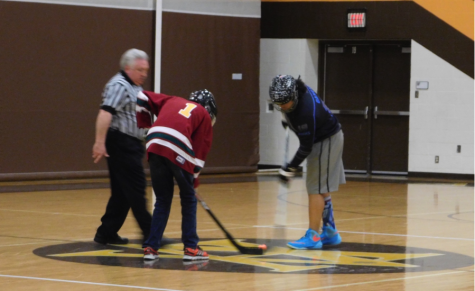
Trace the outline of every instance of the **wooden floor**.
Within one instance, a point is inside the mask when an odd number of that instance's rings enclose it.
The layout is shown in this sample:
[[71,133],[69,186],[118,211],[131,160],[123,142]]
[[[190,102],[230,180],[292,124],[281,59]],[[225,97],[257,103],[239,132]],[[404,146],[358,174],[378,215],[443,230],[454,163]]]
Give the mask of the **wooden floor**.
[[[180,210],[179,197],[175,195],[171,216],[165,234],[169,242],[160,252],[160,258],[157,262],[144,263],[140,246],[140,232],[131,214],[119,234],[132,240],[128,246],[103,246],[91,242],[109,197],[108,181],[92,184],[82,181],[0,182],[0,231],[0,290],[289,290],[418,290],[474,290],[474,193],[473,182],[409,180],[405,179],[351,179],[332,195],[337,226],[343,239],[340,246],[311,251],[290,250],[284,245],[289,241],[300,238],[307,229],[307,199],[304,180],[300,178],[293,181],[289,189],[281,187],[272,175],[236,176],[206,181],[199,188],[199,192],[212,210],[232,235],[247,246],[268,245],[269,249],[263,256],[240,255],[228,242],[222,232],[205,211],[198,205],[198,231],[203,248],[210,253],[210,262],[191,264],[183,263],[180,239]],[[149,200],[153,192],[148,187]]]

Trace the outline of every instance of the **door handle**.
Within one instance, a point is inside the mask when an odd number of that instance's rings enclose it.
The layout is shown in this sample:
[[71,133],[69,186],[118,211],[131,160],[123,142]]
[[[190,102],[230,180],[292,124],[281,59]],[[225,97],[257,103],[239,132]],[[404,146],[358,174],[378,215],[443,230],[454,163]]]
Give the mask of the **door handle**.
[[410,112],[408,111],[380,111],[378,110],[378,106],[375,106],[373,110],[374,118],[375,119],[377,119],[378,115],[391,116],[410,116]]
[[365,119],[368,119],[368,112],[369,108],[367,105],[364,110],[345,110],[333,109],[330,111],[334,114],[352,115],[363,115]]

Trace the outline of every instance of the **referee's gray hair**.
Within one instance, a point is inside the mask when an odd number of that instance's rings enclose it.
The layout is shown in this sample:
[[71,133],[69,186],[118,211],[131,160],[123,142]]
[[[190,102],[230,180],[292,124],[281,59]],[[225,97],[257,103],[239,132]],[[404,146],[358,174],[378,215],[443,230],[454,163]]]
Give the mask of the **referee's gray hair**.
[[146,52],[134,48],[126,51],[122,56],[120,62],[120,68],[124,70],[126,66],[132,66],[136,59],[143,59],[147,61],[149,60],[149,58]]

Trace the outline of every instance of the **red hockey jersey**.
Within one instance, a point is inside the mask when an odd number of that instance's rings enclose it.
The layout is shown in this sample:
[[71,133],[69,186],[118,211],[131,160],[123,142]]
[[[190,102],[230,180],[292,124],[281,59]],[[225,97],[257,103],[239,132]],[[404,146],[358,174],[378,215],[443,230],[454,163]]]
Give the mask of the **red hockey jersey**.
[[[197,178],[201,170],[204,166],[206,157],[211,147],[213,133],[210,115],[204,107],[192,101],[176,96],[170,96],[147,91],[143,91],[138,94],[136,110],[137,120],[137,124],[139,128],[150,128],[146,138],[146,143],[147,153],[153,153],[165,157],[186,171],[193,174]],[[152,124],[152,116],[157,115],[156,121]]]

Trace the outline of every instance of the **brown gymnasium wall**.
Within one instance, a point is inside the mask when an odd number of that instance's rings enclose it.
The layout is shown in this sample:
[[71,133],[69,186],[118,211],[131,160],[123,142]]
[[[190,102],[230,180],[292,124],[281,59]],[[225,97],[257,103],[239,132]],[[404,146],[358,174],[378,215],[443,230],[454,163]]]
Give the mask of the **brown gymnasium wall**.
[[[154,13],[149,11],[97,8],[93,7],[0,1],[0,17],[2,24],[0,35],[1,50],[0,61],[2,68],[0,75],[2,82],[0,116],[0,176],[2,180],[19,179],[77,177],[93,175],[106,172],[106,163],[94,164],[91,156],[94,139],[95,121],[101,100],[101,95],[104,85],[119,69],[119,59],[123,52],[132,47],[141,48],[153,57]],[[145,88],[151,89],[151,78],[145,83]]]
[[[218,115],[214,130],[213,144],[202,173],[256,172],[259,159],[259,55],[260,33],[260,19],[255,18],[230,17],[163,12],[162,26],[161,92],[170,94],[187,97],[192,91],[205,88],[211,91],[216,98],[218,109]],[[232,80],[232,73],[242,73],[242,80]]]
[[[154,64],[155,26],[155,11],[118,9],[5,1],[0,1],[0,18],[3,26],[0,32],[0,61],[2,68],[0,75],[2,82],[0,114],[0,180],[97,177],[107,175],[105,160],[96,165],[92,162],[91,151],[94,140],[94,127],[104,85],[119,69],[119,60],[122,53],[133,46],[146,51]],[[180,19],[164,15],[164,45],[162,91],[174,95],[188,96],[190,90],[203,86],[213,91],[217,97],[220,112],[215,132],[216,137],[207,166],[216,171],[248,171],[257,167],[258,115],[258,66],[259,20],[254,20],[240,28],[231,26],[247,22],[236,19],[209,18],[206,22],[186,22],[191,30],[183,34],[174,28],[186,25],[174,23]],[[195,33],[201,36],[194,46],[192,57],[187,57],[181,47],[193,45],[188,40]],[[230,83],[231,73],[243,72],[246,79],[241,82]],[[143,88],[153,90],[152,82],[154,75],[153,70]],[[240,36],[236,40],[223,35],[227,30]],[[256,40],[245,40],[244,32],[249,32],[252,37],[257,34]],[[224,41],[224,49],[210,46]]]

